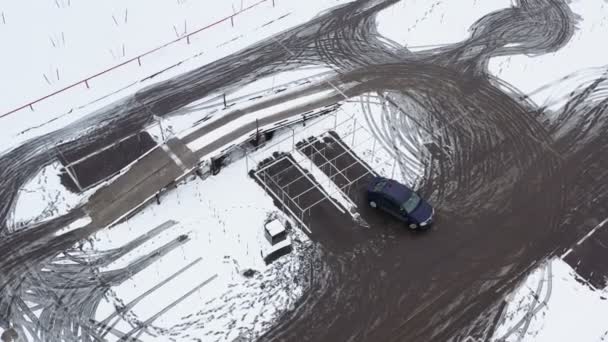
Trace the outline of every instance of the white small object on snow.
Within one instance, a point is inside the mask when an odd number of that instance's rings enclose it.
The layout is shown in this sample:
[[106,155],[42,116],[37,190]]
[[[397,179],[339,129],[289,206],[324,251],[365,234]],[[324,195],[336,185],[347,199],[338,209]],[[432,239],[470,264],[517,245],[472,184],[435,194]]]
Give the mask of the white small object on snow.
[[279,242],[285,239],[287,234],[284,225],[277,219],[275,219],[265,224],[264,230],[265,236],[268,241],[272,246]]
[[261,250],[261,254],[266,264],[269,264],[282,256],[290,253],[293,249],[291,241],[283,224],[279,219],[274,219],[264,225],[264,234],[270,245],[270,246]]

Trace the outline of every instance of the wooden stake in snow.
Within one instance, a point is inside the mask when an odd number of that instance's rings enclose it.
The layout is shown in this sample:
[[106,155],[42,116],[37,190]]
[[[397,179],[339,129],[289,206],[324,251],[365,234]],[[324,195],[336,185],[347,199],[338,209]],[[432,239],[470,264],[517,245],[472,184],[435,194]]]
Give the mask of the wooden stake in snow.
[[234,16],[235,16],[237,11],[236,10],[234,6],[234,4],[232,4],[233,14],[230,18],[231,20],[231,24],[233,28],[234,26]]
[[259,127],[258,118],[256,118],[256,145],[259,144],[259,140],[260,136],[259,135]]

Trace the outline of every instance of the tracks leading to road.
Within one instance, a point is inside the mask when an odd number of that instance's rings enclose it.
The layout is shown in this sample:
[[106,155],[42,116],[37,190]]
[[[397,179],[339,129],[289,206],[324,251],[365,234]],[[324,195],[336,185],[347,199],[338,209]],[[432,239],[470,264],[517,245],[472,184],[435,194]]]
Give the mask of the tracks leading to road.
[[[107,146],[107,140],[119,140],[145,128],[155,116],[168,116],[193,101],[304,65],[331,66],[337,74],[330,82],[342,92],[276,115],[268,123],[321,105],[376,92],[384,111],[374,132],[407,169],[405,153],[423,158],[423,178],[418,182],[421,191],[438,208],[437,230],[423,235],[404,232],[398,224],[373,213],[362,202],[361,187],[349,192],[371,229],[355,231],[340,218],[333,219],[333,206],[310,218],[328,220],[311,226],[338,226],[344,233],[318,235],[325,244],[314,291],[293,312],[285,315],[261,340],[333,341],[342,340],[447,340],[497,302],[532,267],[546,257],[566,249],[592,229],[588,219],[604,219],[608,185],[602,182],[608,169],[604,156],[608,147],[605,83],[601,80],[573,94],[553,122],[523,96],[504,92],[487,73],[488,59],[496,55],[552,52],[565,44],[574,30],[575,17],[564,2],[555,0],[531,0],[517,8],[494,12],[476,22],[471,38],[462,42],[416,53],[379,39],[375,27],[375,13],[399,1],[359,0],[327,12],[308,22],[204,67],[144,89],[69,126],[31,140],[0,157],[0,226],[3,236],[0,253],[7,256],[0,261],[0,323],[10,321],[28,326],[27,313],[18,306],[23,297],[57,312],[69,306],[60,298],[63,294],[82,305],[82,317],[93,317],[94,307],[107,288],[93,281],[54,297],[53,291],[28,293],[42,284],[63,288],[71,282],[59,276],[48,277],[41,270],[97,228],[77,229],[57,238],[52,234],[85,214],[81,208],[40,225],[16,231],[5,226],[21,187],[43,167],[58,159],[55,147],[68,154]],[[151,153],[149,171],[144,159],[115,184],[100,192],[87,206],[97,222],[107,224],[137,205],[165,182],[180,177],[184,169],[161,148]],[[247,124],[193,152],[196,161],[251,131],[255,126]],[[45,316],[40,320],[46,332],[57,329],[55,318],[79,327],[82,323],[71,316]],[[430,153],[410,130],[445,149],[440,153]],[[168,146],[182,164],[189,164],[188,154]],[[93,272],[96,268],[83,265],[78,272]],[[116,283],[126,274],[114,273]]]

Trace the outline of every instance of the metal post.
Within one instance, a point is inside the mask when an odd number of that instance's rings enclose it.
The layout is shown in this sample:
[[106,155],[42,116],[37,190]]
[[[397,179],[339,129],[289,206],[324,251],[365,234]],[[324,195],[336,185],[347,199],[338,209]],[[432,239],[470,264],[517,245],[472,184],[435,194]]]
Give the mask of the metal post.
[[311,158],[309,158],[310,160],[310,167],[312,170],[314,156],[315,156],[314,150],[311,150],[312,154],[311,152]]
[[395,168],[397,163],[397,159],[395,158],[392,170],[391,178],[394,178]]
[[161,132],[161,137],[163,142],[165,142],[165,138],[164,131],[162,124],[162,120],[161,117],[154,115],[154,116],[157,120],[158,121]]
[[374,159],[375,155],[375,151],[376,143],[377,139],[374,138],[373,140],[372,155],[372,162]]
[[227,107],[226,96],[225,92],[223,95],[223,99],[224,107],[225,108]]
[[259,143],[259,127],[258,118],[256,118],[256,145],[260,144]]
[[285,206],[285,192],[282,188],[281,191],[281,204],[283,211],[286,211]]
[[310,217],[311,216],[310,213],[310,207],[308,210],[309,221],[308,219],[309,223],[308,221],[308,226],[311,227],[312,220],[311,222]]
[[[80,192],[84,191],[83,190],[77,179],[76,174],[72,172],[69,165],[69,161],[64,157],[60,149],[55,145],[53,147],[67,164],[64,168],[69,177],[70,177]],[[50,153],[47,148],[48,153],[52,160],[52,156]]]
[[355,137],[356,129],[356,124],[357,122],[355,117],[353,126],[353,130],[352,134],[353,134],[351,146],[354,146]]
[[264,176],[263,180],[265,187],[267,186],[266,183],[267,185],[266,178],[266,172],[265,170],[263,171],[264,175],[263,178]]
[[246,174],[247,174],[249,170],[248,163],[248,155],[246,150],[245,152],[246,168]]
[[337,113],[334,113],[334,132],[337,128]]

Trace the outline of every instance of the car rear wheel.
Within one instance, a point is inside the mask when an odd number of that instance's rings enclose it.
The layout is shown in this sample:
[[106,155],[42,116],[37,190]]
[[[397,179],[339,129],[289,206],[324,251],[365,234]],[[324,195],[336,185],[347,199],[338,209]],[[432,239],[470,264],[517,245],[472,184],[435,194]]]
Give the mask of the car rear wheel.
[[369,203],[370,207],[375,208],[377,208],[377,205],[375,201],[370,201]]

